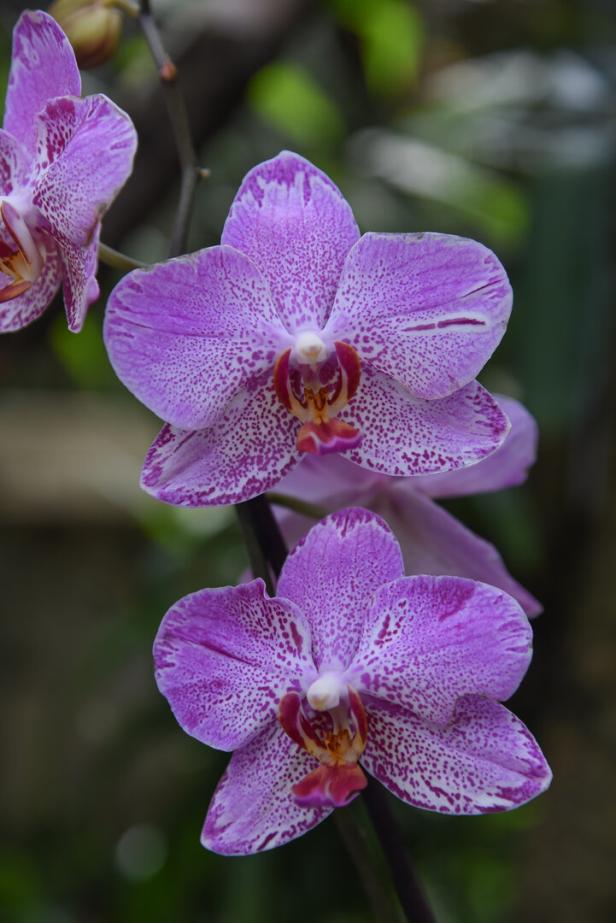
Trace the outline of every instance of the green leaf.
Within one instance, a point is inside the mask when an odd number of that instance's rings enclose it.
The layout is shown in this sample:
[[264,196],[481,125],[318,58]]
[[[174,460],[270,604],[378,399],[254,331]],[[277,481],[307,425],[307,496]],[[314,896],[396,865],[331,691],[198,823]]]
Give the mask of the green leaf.
[[253,107],[261,117],[272,124],[283,134],[296,143],[307,146],[337,141],[343,136],[345,129],[342,117],[334,103],[308,73],[295,64],[286,62],[275,62],[261,69],[253,78],[249,86],[249,98]]

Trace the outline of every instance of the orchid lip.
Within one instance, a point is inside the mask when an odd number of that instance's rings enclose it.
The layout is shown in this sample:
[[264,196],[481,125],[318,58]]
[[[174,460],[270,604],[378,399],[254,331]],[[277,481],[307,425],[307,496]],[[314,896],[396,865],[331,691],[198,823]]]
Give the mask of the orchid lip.
[[274,389],[279,400],[302,424],[296,436],[297,451],[320,455],[352,449],[359,445],[362,435],[358,429],[345,421],[338,419],[338,415],[347,405],[355,395],[359,386],[361,374],[361,360],[355,348],[343,341],[335,341],[332,352],[317,333],[305,331],[297,336],[295,346],[286,348],[277,358],[274,368]]
[[342,674],[331,671],[323,673],[313,681],[307,692],[308,710],[302,697],[298,692],[288,692],[280,701],[278,717],[284,731],[295,743],[318,761],[318,766],[291,789],[297,802],[302,806],[322,806],[339,807],[348,804],[367,784],[365,776],[358,763],[365,748],[368,730],[367,716],[359,694],[345,682]]
[[13,243],[14,247],[0,239],[0,271],[12,280],[0,292],[0,303],[12,300],[27,291],[40,275],[44,265],[44,255],[39,244],[35,240],[28,224],[22,213],[15,208],[8,199],[0,200],[0,217]]

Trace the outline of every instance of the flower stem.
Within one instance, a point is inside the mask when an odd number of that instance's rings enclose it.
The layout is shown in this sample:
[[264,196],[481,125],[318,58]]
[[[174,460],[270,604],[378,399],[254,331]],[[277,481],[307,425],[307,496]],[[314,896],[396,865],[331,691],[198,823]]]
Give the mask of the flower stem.
[[375,862],[370,848],[369,839],[364,828],[357,818],[355,811],[356,805],[352,804],[345,808],[336,810],[333,815],[339,834],[356,868],[363,887],[370,903],[374,919],[380,923],[397,921],[399,916],[392,904],[392,894],[383,881]]
[[111,267],[127,272],[137,268],[142,268],[145,264],[139,261],[133,259],[103,243],[99,241],[98,253],[98,257],[100,261]]
[[[402,909],[407,923],[436,923],[413,868],[402,836],[389,807],[386,794],[379,784],[371,781],[362,796],[384,856]],[[249,556],[254,575],[263,577],[270,595],[274,593],[272,575],[278,578],[288,551],[266,495],[263,494],[235,506],[246,539]],[[363,867],[365,856],[359,856],[359,848],[352,850],[347,840],[351,834],[349,823],[341,834],[355,861],[367,889],[375,889],[374,882],[369,883],[365,878]],[[380,910],[375,919],[380,923],[393,919],[391,915],[382,917]],[[335,812],[340,815],[347,808]],[[377,896],[370,894],[371,901]],[[344,818],[338,825],[345,824]]]
[[388,797],[382,786],[372,780],[363,793],[366,806],[389,866],[396,891],[407,920],[411,923],[435,923],[435,919],[409,858],[400,830],[389,808]]
[[328,510],[323,507],[286,494],[275,492],[268,492],[266,496],[270,504],[283,507],[291,510],[312,519],[319,520],[327,516]]
[[[253,539],[260,546],[260,554],[270,568],[273,575],[278,578],[288,551],[285,543],[266,496],[262,494],[243,503],[236,505],[236,511],[245,534],[249,531]],[[265,575],[258,570],[255,575],[262,576],[267,584],[271,582],[268,570]]]
[[178,74],[176,66],[167,53],[163,45],[159,29],[151,13],[150,0],[142,0],[138,20],[154,61],[157,67],[181,169],[180,194],[170,238],[169,256],[174,257],[186,251],[189,224],[197,182],[204,173],[199,167],[196,151],[192,140],[186,105],[177,80]]

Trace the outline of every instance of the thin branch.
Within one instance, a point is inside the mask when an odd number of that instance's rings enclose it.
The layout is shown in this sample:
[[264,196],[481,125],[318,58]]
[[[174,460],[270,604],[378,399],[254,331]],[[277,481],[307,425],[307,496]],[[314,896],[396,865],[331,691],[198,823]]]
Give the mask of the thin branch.
[[192,139],[186,105],[178,83],[178,73],[175,65],[164,48],[159,30],[151,12],[150,0],[141,0],[141,10],[138,17],[138,21],[143,33],[158,71],[180,165],[181,177],[179,198],[170,239],[169,256],[176,256],[186,251],[189,224],[197,182],[203,174],[198,165],[198,159]]
[[265,495],[260,495],[241,504],[236,505],[236,509],[240,518],[250,522],[250,526],[275,577],[279,576],[287,554],[287,548],[269,503]]
[[136,260],[120,252],[99,241],[98,252],[98,257],[101,262],[113,268],[126,272],[130,271],[137,268],[143,268],[146,264]]
[[435,919],[411,862],[398,826],[390,810],[386,792],[379,783],[371,780],[362,795],[390,869],[395,888],[406,917],[410,923],[435,923]]
[[399,917],[392,900],[392,894],[382,880],[373,857],[365,830],[359,822],[355,813],[356,803],[335,811],[333,816],[340,836],[359,874],[359,878],[369,900],[374,918],[379,923],[398,923]]
[[323,507],[286,494],[275,492],[268,492],[266,496],[271,505],[286,508],[312,519],[319,520],[325,518],[329,511]]
[[263,550],[254,516],[247,502],[235,505],[236,512],[248,554],[251,570],[254,577],[261,577],[265,582],[268,595],[275,596],[275,589],[272,578],[272,574],[268,564],[267,558]]

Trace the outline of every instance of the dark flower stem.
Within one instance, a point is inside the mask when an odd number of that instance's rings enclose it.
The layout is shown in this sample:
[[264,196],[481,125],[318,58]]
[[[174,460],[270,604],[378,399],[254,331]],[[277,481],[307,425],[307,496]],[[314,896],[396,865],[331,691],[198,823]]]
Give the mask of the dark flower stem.
[[[386,794],[377,783],[371,782],[363,794],[366,806],[388,866],[399,901],[408,923],[435,923],[435,919],[427,902],[411,864],[403,839],[388,805]],[[254,575],[263,577],[270,593],[273,581],[280,573],[288,551],[266,495],[261,495],[236,506],[237,514],[247,542],[248,551]],[[356,850],[349,850],[363,881],[366,870],[363,852],[358,845]],[[378,884],[365,882],[372,903],[375,899]],[[345,824],[345,829],[341,833],[346,845],[351,834],[349,826]]]
[[393,896],[389,888],[385,884],[375,865],[374,858],[370,849],[365,828],[358,822],[353,812],[354,805],[334,811],[333,817],[339,834],[358,872],[362,885],[370,903],[374,919],[380,923],[397,923],[399,917]]
[[150,0],[141,0],[140,12],[137,18],[158,71],[180,165],[181,177],[180,193],[170,239],[169,252],[171,258],[186,251],[189,224],[197,182],[207,171],[200,170],[194,145],[192,140],[187,110],[183,96],[179,86],[177,68],[165,50],[158,27],[151,13]]
[[435,923],[435,919],[409,857],[399,828],[389,808],[387,792],[377,783],[371,779],[363,794],[366,806],[389,866],[397,894],[407,919],[413,923]]

